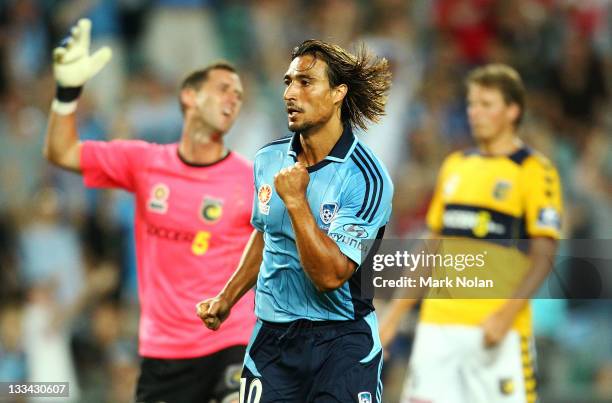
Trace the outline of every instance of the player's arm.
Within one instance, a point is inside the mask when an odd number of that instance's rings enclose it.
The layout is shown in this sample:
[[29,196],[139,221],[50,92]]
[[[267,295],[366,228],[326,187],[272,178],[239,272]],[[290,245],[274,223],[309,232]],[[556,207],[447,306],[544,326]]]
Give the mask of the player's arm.
[[302,266],[318,291],[325,292],[334,290],[342,286],[353,274],[358,265],[343,254],[337,244],[319,228],[313,216],[308,203],[305,198],[286,205],[294,229],[296,244]]
[[78,135],[76,119],[74,111],[67,115],[63,115],[55,111],[52,106],[49,118],[44,147],[44,155],[47,160],[60,167],[80,173],[81,172],[80,157],[80,151],[81,145]]
[[510,329],[515,319],[528,303],[530,298],[536,293],[551,270],[557,245],[557,240],[545,237],[539,237],[531,240],[529,248],[530,267],[510,299],[507,300],[497,312],[487,318],[483,324],[486,346],[494,346],[502,340]]
[[217,330],[221,324],[229,315],[231,309],[240,299],[244,294],[255,286],[263,258],[264,240],[262,231],[254,230],[246,246],[240,261],[238,267],[223,289],[216,297],[204,300],[198,303],[196,307],[197,314],[207,327],[212,330]]
[[523,194],[527,232],[530,238],[529,245],[529,254],[530,266],[512,296],[500,309],[485,320],[483,326],[486,345],[491,346],[495,345],[502,340],[511,327],[517,316],[537,291],[549,273],[552,267],[557,246],[557,240],[561,235],[561,215],[562,209],[561,186],[557,171],[547,160],[539,156],[535,156],[527,160],[521,172],[521,182],[523,186]]
[[342,286],[352,275],[357,267],[356,263],[343,254],[335,242],[323,232],[319,228],[311,212],[305,192],[309,182],[309,175],[304,164],[298,162],[294,166],[282,169],[275,177],[275,189],[285,204],[294,230],[299,257],[303,268],[317,289],[322,292],[332,291]]
[[[397,334],[397,330],[402,319],[426,294],[427,289],[423,287],[418,289],[408,288],[400,288],[394,296],[393,300],[382,318],[379,326],[382,346],[385,347],[391,343]],[[429,229],[428,233],[423,236],[423,239],[434,240],[439,239],[443,224],[443,218],[444,204],[442,196],[442,190],[445,180],[452,168],[454,162],[460,154],[454,153],[447,157],[440,168],[433,196],[429,206],[426,219]],[[426,242],[423,249],[430,253],[434,253],[438,250],[439,246],[438,242]],[[423,276],[429,275],[428,269],[419,268],[407,274],[410,276],[418,275]]]
[[[382,316],[379,327],[382,347],[386,347],[392,342],[396,335],[400,324],[405,315],[409,313],[420,300],[424,298],[428,290],[427,286],[417,286],[408,288],[399,288],[393,296],[393,299]],[[437,253],[439,247],[438,234],[431,232],[423,237],[424,241],[422,245],[418,245],[414,250],[419,252],[423,251],[427,254],[433,254]],[[417,283],[415,284],[420,284],[419,277],[425,278],[431,275],[431,268],[425,267],[418,267],[413,270],[409,270],[405,275],[414,278],[416,275]]]
[[85,82],[99,72],[110,59],[112,54],[108,47],[104,47],[91,56],[89,54],[91,23],[88,19],[81,19],[71,32],[65,46],[54,49],[53,56],[53,63],[54,75],[57,85],[57,93],[51,107],[44,148],[44,156],[51,162],[63,168],[77,172],[81,172],[80,155],[80,145],[77,127],[76,114],[77,101]]
[[419,300],[415,298],[409,299],[395,299],[390,303],[381,320],[379,327],[381,343],[384,349],[392,342],[396,335],[399,325],[406,314],[411,311]]

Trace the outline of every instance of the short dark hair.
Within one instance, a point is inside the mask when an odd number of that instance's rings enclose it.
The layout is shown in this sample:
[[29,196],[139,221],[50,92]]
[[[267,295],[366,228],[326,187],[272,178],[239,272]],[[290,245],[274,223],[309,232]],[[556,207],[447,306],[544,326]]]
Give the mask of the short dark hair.
[[355,54],[351,54],[339,46],[330,44],[320,40],[307,40],[294,48],[291,56],[292,60],[303,55],[311,55],[326,62],[327,66],[327,74],[329,83],[332,88],[342,84],[347,85],[348,90],[341,107],[341,119],[344,124],[349,124],[353,127],[359,127],[365,130],[367,126],[366,121],[377,122],[385,113],[385,107],[387,99],[387,93],[391,84],[391,74],[388,62],[385,58],[380,58],[372,55],[364,45],[360,46]]
[[[190,73],[185,77],[181,83],[180,88],[181,91],[188,88],[196,90],[199,90],[206,81],[211,71],[216,70],[223,70],[238,74],[236,68],[230,63],[224,60],[220,60],[205,67],[201,69],[196,70]],[[184,105],[180,99],[180,93],[179,96],[179,102],[181,107],[181,111],[184,113],[185,109]]]
[[465,82],[467,86],[474,84],[489,88],[493,88],[500,91],[506,104],[515,104],[519,106],[520,110],[519,115],[513,125],[518,126],[521,122],[524,114],[525,104],[525,88],[519,73],[513,68],[504,64],[494,63],[496,64],[489,64],[476,68],[470,72]]

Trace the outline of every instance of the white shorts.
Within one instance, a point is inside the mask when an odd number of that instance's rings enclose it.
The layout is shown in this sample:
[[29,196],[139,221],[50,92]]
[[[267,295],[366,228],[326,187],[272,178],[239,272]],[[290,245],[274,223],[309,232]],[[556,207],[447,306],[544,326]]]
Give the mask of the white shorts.
[[531,338],[522,337],[515,331],[511,331],[498,346],[488,349],[484,347],[482,328],[472,326],[441,325],[422,323],[417,326],[416,336],[402,395],[401,403],[534,403],[536,399],[533,363],[533,343]]

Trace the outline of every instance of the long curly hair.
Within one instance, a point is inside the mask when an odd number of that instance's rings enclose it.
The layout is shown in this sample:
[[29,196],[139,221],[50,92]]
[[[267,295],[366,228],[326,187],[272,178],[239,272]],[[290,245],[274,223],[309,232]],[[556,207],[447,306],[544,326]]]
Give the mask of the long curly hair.
[[370,52],[365,45],[361,44],[353,55],[341,47],[318,40],[311,39],[303,42],[294,48],[291,56],[292,60],[303,55],[311,55],[326,62],[328,79],[331,88],[343,84],[347,85],[348,90],[341,107],[341,119],[344,124],[350,124],[353,128],[358,127],[364,130],[367,128],[367,121],[378,122],[380,117],[385,115],[385,107],[387,99],[387,94],[391,85],[391,74],[388,61],[384,58],[377,57]]

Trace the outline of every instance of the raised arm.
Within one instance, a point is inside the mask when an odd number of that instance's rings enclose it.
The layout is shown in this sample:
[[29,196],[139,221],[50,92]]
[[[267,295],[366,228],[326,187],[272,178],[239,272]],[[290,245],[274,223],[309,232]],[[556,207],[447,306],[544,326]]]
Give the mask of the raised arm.
[[80,155],[80,145],[75,112],[78,98],[86,81],[99,72],[110,59],[112,55],[110,48],[104,47],[91,56],[89,55],[91,22],[87,19],[81,19],[76,26],[72,28],[71,34],[64,45],[53,50],[53,63],[54,75],[57,85],[57,93],[51,107],[44,148],[44,155],[50,162],[63,168],[77,172],[81,172]]
[[44,147],[44,155],[46,159],[59,167],[80,173],[81,172],[80,157],[80,152],[81,142],[80,144],[77,128],[76,117],[74,112],[64,115],[55,111],[53,105],[49,117]]

